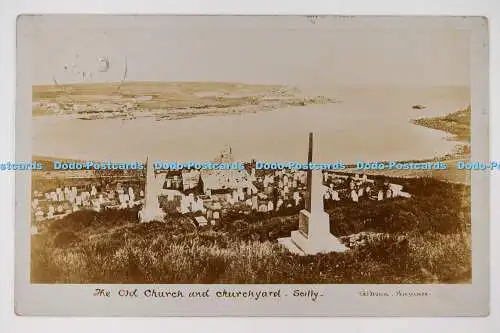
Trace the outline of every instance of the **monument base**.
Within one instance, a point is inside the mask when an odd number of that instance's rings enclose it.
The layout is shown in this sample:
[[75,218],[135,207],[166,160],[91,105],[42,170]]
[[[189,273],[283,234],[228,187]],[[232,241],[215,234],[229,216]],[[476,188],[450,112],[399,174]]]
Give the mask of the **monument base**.
[[319,212],[311,213],[303,209],[299,214],[299,230],[291,231],[291,237],[277,239],[280,244],[281,244],[291,252],[301,255],[312,255],[320,253],[339,252],[343,252],[348,249],[342,242],[329,232],[329,216],[324,212]]
[[145,223],[154,221],[158,221],[162,222],[165,216],[165,212],[160,208],[153,210],[145,210],[143,209],[139,211],[139,219],[140,223]]

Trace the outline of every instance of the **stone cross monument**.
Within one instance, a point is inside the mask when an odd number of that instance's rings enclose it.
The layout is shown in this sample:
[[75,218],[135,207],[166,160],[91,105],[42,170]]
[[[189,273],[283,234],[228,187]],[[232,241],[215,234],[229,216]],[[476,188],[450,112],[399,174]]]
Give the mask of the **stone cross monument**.
[[[348,249],[334,236],[330,232],[330,224],[329,215],[324,211],[323,202],[323,179],[321,170],[307,170],[307,186],[305,198],[305,208],[299,212],[299,229],[291,232],[291,237],[278,239],[279,243],[283,245],[292,252],[304,255],[331,252],[343,252]],[[308,163],[313,162],[313,150],[317,150],[317,145],[313,146],[313,134],[309,132],[309,142]]]
[[158,182],[156,178],[152,162],[147,157],[146,163],[147,171],[146,178],[145,191],[145,195],[143,208],[139,212],[139,218],[141,223],[149,222],[154,221],[163,221],[165,214],[159,205],[158,196],[159,189]]

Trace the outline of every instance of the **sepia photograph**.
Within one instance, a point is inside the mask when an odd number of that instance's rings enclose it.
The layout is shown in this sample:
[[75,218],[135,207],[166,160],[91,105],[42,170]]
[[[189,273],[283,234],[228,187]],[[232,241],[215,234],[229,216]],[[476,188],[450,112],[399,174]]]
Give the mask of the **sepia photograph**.
[[[24,15],[17,23],[28,27],[17,38],[30,46],[17,56],[29,62],[27,77],[31,109],[27,139],[30,157],[28,199],[29,221],[16,219],[16,223],[29,224],[29,262],[27,271],[30,285],[297,285],[296,297],[302,293],[301,285],[472,285],[472,237],[476,222],[487,225],[488,219],[472,220],[473,189],[487,196],[487,188],[474,183],[472,174],[478,167],[472,153],[487,151],[487,142],[472,139],[472,115],[483,111],[474,105],[471,30],[444,20],[417,18],[370,20],[352,16],[118,16]],[[384,296],[374,289],[363,289],[361,296]],[[143,295],[165,297],[155,289],[148,289]]]

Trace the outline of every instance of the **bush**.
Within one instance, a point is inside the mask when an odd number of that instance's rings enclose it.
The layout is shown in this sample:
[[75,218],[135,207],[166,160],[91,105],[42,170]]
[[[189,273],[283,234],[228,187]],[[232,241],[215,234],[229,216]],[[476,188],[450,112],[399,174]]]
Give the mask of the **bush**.
[[71,245],[79,240],[78,236],[73,232],[69,231],[64,231],[57,233],[57,234],[54,239],[54,247],[60,248],[61,247],[66,247]]

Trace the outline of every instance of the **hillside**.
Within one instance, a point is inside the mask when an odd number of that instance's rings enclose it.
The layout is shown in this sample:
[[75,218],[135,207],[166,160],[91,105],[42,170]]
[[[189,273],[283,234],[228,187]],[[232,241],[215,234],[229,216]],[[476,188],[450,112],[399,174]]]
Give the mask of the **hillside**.
[[303,257],[288,253],[276,243],[277,238],[287,236],[298,227],[297,211],[285,216],[244,215],[230,211],[218,225],[196,228],[187,216],[167,212],[166,222],[137,223],[137,211],[122,211],[110,210],[102,212],[80,211],[50,223],[47,230],[32,237],[31,258],[31,283],[260,283],[471,283],[470,210],[470,187],[423,178],[419,179],[388,179],[402,185],[413,197],[382,201],[344,202],[324,207],[330,216],[332,232],[345,241],[362,240],[347,253],[334,253]]
[[56,114],[68,114],[80,116],[84,119],[92,119],[108,117],[120,117],[154,116],[160,119],[179,119],[192,117],[197,115],[218,114],[231,114],[247,112],[255,112],[289,106],[301,106],[311,104],[320,104],[337,102],[336,100],[323,96],[305,96],[296,89],[284,86],[274,85],[257,85],[233,83],[205,82],[126,82],[121,85],[117,83],[58,85],[33,86],[33,116]]
[[419,125],[453,134],[455,140],[459,141],[470,142],[471,128],[471,109],[470,104],[467,108],[460,110],[442,117],[422,118],[413,120],[412,122]]

